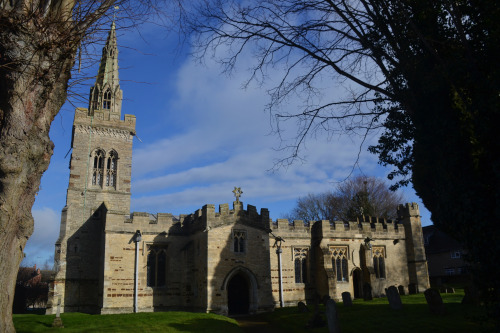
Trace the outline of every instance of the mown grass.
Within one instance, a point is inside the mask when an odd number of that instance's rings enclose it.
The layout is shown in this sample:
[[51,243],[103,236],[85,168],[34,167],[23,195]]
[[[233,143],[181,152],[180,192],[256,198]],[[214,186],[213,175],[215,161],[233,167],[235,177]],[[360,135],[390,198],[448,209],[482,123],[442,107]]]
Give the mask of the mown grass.
[[[464,292],[459,290],[456,294],[441,294],[447,310],[447,315],[439,316],[430,313],[423,294],[402,296],[403,309],[395,311],[390,308],[386,298],[379,298],[372,301],[354,300],[354,306],[347,308],[341,303],[337,303],[337,307],[342,333],[370,331],[391,333],[400,332],[431,332],[435,333],[444,332],[493,332],[493,324],[491,320],[487,318],[485,308],[460,304]],[[78,313],[65,313],[61,315],[64,325],[64,329],[51,328],[55,315],[14,315],[14,322],[17,332],[142,332],[218,332],[229,333],[242,331],[234,319],[212,314],[179,312],[159,312],[155,313],[120,314],[116,315],[90,315]],[[312,310],[308,313],[299,313],[296,307],[277,309],[271,313],[259,315],[258,319],[269,322],[269,327],[267,331],[292,333],[297,332],[328,332],[327,328],[306,329],[306,325],[312,314]],[[320,311],[324,311],[324,307],[320,307]]]
[[27,332],[137,332],[222,332],[227,333],[238,332],[242,332],[237,323],[234,319],[223,316],[212,314],[180,312],[157,312],[153,313],[120,314],[112,315],[91,315],[79,313],[64,313],[60,315],[63,322],[64,328],[51,328],[55,315],[14,315],[13,317],[15,328],[18,333]]

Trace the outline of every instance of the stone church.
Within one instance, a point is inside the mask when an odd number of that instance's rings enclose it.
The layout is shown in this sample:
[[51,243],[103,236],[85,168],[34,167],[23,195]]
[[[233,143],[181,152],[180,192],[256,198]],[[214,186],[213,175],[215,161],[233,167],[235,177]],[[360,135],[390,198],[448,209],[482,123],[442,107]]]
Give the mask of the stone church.
[[342,292],[349,291],[354,298],[383,296],[388,286],[397,286],[401,292],[419,292],[429,287],[429,282],[418,206],[414,203],[399,206],[397,222],[362,215],[356,222],[270,220],[268,209],[247,205],[246,209],[240,200],[241,190],[235,187],[235,201],[231,204],[221,204],[216,211],[214,204],[208,204],[191,214],[177,216],[167,213],[150,214],[130,211],[132,148],[136,119],[133,115],[120,115],[123,94],[119,84],[118,53],[115,28],[113,23],[104,49],[95,85],[91,88],[88,108],[76,108],[71,144],[72,150],[66,206],[62,209],[60,234],[55,246],[55,264],[57,273],[50,289],[47,314],[56,313],[58,301],[62,312],[113,313],[178,310],[210,312],[225,314],[268,312],[279,306],[296,305],[298,301],[312,302],[326,295],[340,300]]

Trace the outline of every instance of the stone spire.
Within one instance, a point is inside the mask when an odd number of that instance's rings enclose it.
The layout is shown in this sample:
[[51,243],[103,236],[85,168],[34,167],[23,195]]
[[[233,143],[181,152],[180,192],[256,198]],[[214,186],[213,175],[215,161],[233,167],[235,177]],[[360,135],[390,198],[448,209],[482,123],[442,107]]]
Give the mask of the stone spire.
[[123,93],[119,84],[118,59],[118,51],[115,24],[113,21],[106,43],[103,49],[98,73],[96,79],[96,84],[90,89],[89,106],[89,115],[98,117],[104,120],[119,120],[121,116],[121,106]]

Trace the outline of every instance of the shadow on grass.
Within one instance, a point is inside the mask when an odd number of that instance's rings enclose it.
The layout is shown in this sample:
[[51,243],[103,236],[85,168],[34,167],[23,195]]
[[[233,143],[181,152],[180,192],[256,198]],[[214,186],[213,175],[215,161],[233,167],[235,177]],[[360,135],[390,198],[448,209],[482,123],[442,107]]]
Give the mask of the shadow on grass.
[[193,319],[182,323],[173,323],[168,325],[168,327],[171,327],[178,331],[185,332],[211,332],[238,333],[243,332],[237,323],[233,323],[226,321],[210,319]]

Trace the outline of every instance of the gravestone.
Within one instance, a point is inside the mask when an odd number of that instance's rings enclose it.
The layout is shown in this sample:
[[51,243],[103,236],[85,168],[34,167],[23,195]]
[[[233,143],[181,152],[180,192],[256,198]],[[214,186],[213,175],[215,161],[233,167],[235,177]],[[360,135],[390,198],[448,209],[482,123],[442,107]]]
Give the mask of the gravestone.
[[326,302],[330,299],[332,298],[328,295],[324,295],[322,299],[322,302],[325,306],[326,304]]
[[331,333],[340,333],[340,328],[337,311],[336,310],[336,304],[334,300],[330,299],[326,302],[326,308],[325,312],[327,320],[328,328],[328,332]]
[[366,301],[372,300],[373,299],[372,292],[372,288],[370,284],[368,283],[364,283],[363,288],[363,299]]
[[298,301],[298,309],[299,313],[305,313],[309,312],[309,310],[307,306],[304,302],[300,301],[299,303]]
[[479,305],[480,303],[480,296],[478,290],[473,286],[466,286],[464,289],[465,294],[461,302],[462,304]]
[[447,293],[455,293],[455,291],[453,287],[448,287],[447,289]]
[[439,291],[441,292],[439,293],[447,293],[447,288],[444,286],[442,286]]
[[440,315],[444,315],[446,312],[441,296],[438,290],[430,288],[425,291],[424,294],[431,313]]
[[408,287],[409,293],[410,295],[415,294],[419,293],[418,292],[418,286],[414,283],[410,283]]
[[389,302],[390,307],[394,310],[399,310],[403,308],[400,296],[398,290],[395,286],[390,286],[387,290],[387,298]]
[[54,320],[52,324],[52,327],[57,327],[64,328],[62,321],[62,320],[60,317],[60,311],[61,299],[59,296],[57,306],[56,318],[55,316]]
[[343,303],[345,307],[351,307],[353,305],[351,296],[350,292],[344,292],[341,294],[342,296]]
[[398,285],[398,289],[399,295],[404,296],[405,294],[405,290],[404,286],[400,285],[399,287]]

